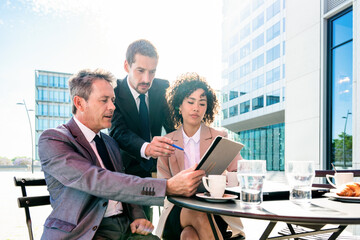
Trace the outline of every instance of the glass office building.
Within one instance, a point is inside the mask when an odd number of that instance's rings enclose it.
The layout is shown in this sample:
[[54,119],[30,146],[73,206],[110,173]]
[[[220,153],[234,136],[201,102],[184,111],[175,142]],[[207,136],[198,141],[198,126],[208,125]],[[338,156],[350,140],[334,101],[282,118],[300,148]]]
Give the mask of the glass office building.
[[35,142],[36,144],[35,159],[39,159],[38,154],[38,143],[39,137],[43,131],[49,128],[54,128],[61,124],[66,123],[70,119],[72,115],[71,110],[71,101],[69,92],[68,87],[68,79],[73,74],[39,70],[35,70],[35,95],[36,93],[35,99],[36,103],[35,104]]
[[245,159],[263,159],[267,161],[267,170],[282,171],[284,166],[285,136],[284,132],[285,88],[285,29],[286,9],[284,0],[244,0],[240,1],[230,0],[223,0],[222,61],[223,65],[222,80],[222,126],[238,134],[238,140],[245,144],[244,149],[240,152]]

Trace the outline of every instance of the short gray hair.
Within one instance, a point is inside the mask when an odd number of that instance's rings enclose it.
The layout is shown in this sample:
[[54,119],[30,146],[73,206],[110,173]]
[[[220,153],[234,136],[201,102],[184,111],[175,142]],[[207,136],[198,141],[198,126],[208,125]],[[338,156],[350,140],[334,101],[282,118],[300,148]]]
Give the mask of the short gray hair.
[[113,84],[116,80],[116,79],[112,73],[108,71],[101,69],[89,70],[91,69],[83,69],[69,79],[69,86],[70,94],[72,102],[72,114],[76,114],[77,109],[73,101],[74,97],[77,96],[84,98],[87,101],[92,91],[92,85],[95,80],[100,79],[106,80],[108,82],[113,86]]

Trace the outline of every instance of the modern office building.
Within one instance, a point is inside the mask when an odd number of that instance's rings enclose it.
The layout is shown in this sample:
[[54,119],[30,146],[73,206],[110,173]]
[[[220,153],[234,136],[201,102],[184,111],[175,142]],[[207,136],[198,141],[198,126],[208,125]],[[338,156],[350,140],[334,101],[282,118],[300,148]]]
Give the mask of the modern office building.
[[223,13],[222,60],[224,68],[222,74],[222,113],[223,117],[222,126],[238,134],[240,141],[246,145],[241,153],[245,159],[267,159],[267,170],[284,170],[285,135],[284,131],[285,101],[285,24],[286,14],[285,1],[281,0],[245,0],[241,1],[229,0],[223,0]]
[[38,141],[39,137],[43,131],[49,128],[53,128],[59,125],[67,122],[72,116],[71,111],[71,101],[68,88],[68,79],[73,74],[48,71],[39,70],[35,70],[35,117],[35,159],[39,160],[38,153]]
[[222,95],[224,102],[222,107],[223,119],[222,125],[239,134],[241,141],[246,144],[246,151],[242,151],[243,157],[251,159],[267,159],[268,170],[283,170],[285,160],[307,160],[314,161],[318,169],[331,169],[331,162],[339,169],[360,168],[360,88],[357,84],[360,76],[359,59],[360,15],[359,2],[351,0],[307,0],[301,1],[267,0],[239,1],[223,0],[223,80]]

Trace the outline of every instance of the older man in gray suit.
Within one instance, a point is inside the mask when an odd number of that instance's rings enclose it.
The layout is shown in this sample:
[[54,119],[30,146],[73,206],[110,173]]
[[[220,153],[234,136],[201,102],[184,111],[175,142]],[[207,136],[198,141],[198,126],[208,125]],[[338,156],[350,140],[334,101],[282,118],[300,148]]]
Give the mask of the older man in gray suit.
[[[125,174],[117,143],[110,137],[100,132],[100,130],[111,126],[111,120],[115,107],[113,103],[115,98],[112,84],[114,77],[109,73],[102,70],[83,70],[69,80],[70,93],[73,101],[73,117],[67,124],[61,125],[55,129],[46,130],[39,139],[39,155],[50,195],[51,204],[53,209],[45,223],[42,239],[158,239],[151,233],[154,227],[146,218],[142,208],[135,204],[146,205],[163,205],[165,195],[182,195],[189,196],[194,194],[204,172],[191,169],[180,173],[167,181],[162,179],[142,178]],[[165,143],[172,144],[172,140],[164,138]]]

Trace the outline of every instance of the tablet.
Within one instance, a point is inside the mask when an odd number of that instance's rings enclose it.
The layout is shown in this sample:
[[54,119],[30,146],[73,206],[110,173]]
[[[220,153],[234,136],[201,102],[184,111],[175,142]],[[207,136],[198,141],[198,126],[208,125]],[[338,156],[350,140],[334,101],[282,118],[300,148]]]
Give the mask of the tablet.
[[[244,146],[244,145],[238,142],[233,141],[227,138],[221,136],[217,136],[212,143],[200,161],[196,169],[197,170],[201,169],[205,171],[206,176],[211,175],[221,175]],[[196,191],[201,192],[206,191],[203,185],[201,183]]]

